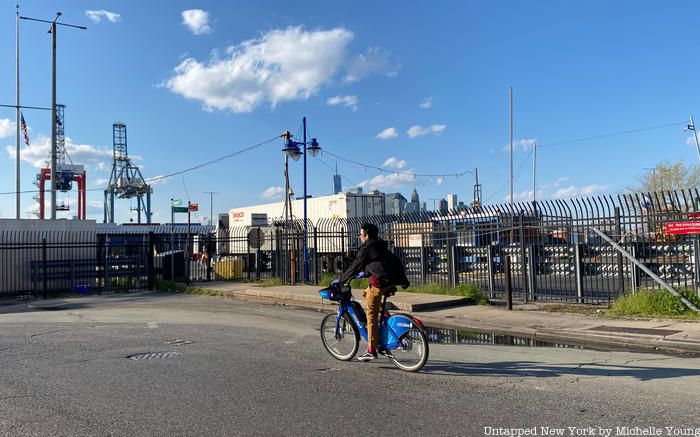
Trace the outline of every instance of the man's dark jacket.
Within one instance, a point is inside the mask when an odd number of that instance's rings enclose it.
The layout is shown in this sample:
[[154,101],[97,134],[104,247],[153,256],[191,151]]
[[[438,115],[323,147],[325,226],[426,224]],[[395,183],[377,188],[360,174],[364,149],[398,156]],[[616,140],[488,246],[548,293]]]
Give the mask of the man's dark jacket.
[[410,284],[406,276],[401,260],[394,254],[388,250],[388,244],[383,239],[375,239],[371,240],[367,240],[360,248],[354,261],[343,273],[340,278],[340,283],[345,283],[361,271],[364,271],[365,276],[376,276],[382,286],[398,285],[407,288]]

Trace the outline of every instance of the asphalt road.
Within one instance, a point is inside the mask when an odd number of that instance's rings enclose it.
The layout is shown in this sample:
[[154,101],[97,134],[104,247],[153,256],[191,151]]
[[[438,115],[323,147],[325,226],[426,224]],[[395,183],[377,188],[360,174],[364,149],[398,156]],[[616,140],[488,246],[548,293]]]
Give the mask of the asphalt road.
[[[414,375],[397,370],[386,358],[370,363],[336,361],[322,349],[317,330],[323,315],[312,310],[209,297],[151,293],[135,295],[36,303],[38,307],[0,307],[0,435],[16,436],[137,435],[141,436],[222,435],[496,435],[486,427],[528,431],[545,436],[543,427],[562,428],[564,436],[609,429],[616,435],[626,427],[660,428],[663,436],[690,429],[700,434],[700,362],[697,358],[638,353],[549,348],[432,344],[430,359],[423,372]],[[147,352],[173,352],[167,356],[136,360],[126,357]]]

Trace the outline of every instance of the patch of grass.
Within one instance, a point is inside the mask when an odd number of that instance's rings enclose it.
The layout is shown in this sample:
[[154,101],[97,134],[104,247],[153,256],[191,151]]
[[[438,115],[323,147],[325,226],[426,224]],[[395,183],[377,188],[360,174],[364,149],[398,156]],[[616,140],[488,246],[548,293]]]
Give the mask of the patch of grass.
[[181,292],[185,292],[187,287],[185,285],[179,284],[173,281],[162,280],[164,281],[156,281],[155,285],[155,289],[162,291]]
[[488,299],[481,291],[477,285],[469,283],[463,284],[459,284],[453,288],[440,284],[434,283],[430,283],[422,286],[411,286],[403,291],[410,292],[432,294],[455,296],[465,297],[481,305],[489,305],[490,303]]
[[281,279],[277,278],[271,278],[267,279],[264,279],[260,281],[258,281],[252,282],[258,286],[263,287],[269,287],[282,286],[287,284]]
[[[614,301],[608,311],[608,315],[615,316],[667,317],[680,318],[700,319],[700,315],[685,306],[678,297],[674,296],[666,290],[642,290],[635,293],[622,296]],[[697,306],[700,305],[700,300],[695,292],[690,290],[680,290],[678,291]]]

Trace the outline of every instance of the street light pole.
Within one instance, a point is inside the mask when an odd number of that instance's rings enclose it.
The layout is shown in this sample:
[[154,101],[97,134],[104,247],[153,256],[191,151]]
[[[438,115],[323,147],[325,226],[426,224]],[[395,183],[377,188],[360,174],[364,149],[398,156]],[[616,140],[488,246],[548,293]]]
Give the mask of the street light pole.
[[16,5],[16,86],[16,165],[16,219],[20,219],[20,193],[21,189],[20,180],[20,132],[21,126],[20,95],[19,58],[20,60],[19,51],[20,48],[19,43],[19,5]]
[[84,26],[81,26],[57,22],[58,18],[63,14],[58,11],[53,21],[44,20],[21,16],[18,18],[33,21],[48,23],[52,25],[49,31],[52,35],[52,115],[51,119],[52,127],[51,152],[51,219],[56,219],[56,205],[57,165],[56,161],[57,157],[56,142],[56,35],[57,25],[76,28],[83,30],[88,29]]
[[[308,236],[307,213],[307,162],[306,155],[307,151],[314,157],[322,150],[316,138],[312,138],[310,142],[307,142],[307,134],[306,117],[303,117],[303,142],[293,141],[290,131],[285,131],[283,135],[285,146],[283,150],[287,156],[297,160],[303,155],[304,162],[303,173],[303,218],[304,222],[303,247],[303,279],[304,283],[308,282],[308,261],[307,244]],[[303,151],[300,150],[299,146],[304,147]]]
[[52,24],[50,32],[52,35],[52,99],[51,122],[52,126],[51,149],[51,219],[55,221],[56,217],[57,200],[56,197],[57,175],[57,149],[56,126],[56,32],[56,21],[61,14],[62,13],[58,12]]

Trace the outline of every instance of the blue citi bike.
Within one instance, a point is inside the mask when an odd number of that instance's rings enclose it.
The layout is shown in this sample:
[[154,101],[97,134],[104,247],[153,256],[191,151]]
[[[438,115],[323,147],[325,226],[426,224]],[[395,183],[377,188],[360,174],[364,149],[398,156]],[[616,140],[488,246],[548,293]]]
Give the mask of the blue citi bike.
[[[378,353],[389,358],[395,366],[402,370],[410,372],[417,372],[424,366],[428,359],[429,351],[428,340],[421,321],[407,314],[389,314],[386,310],[387,298],[396,294],[396,287],[390,287],[383,296],[379,317],[379,338]],[[342,361],[349,361],[355,356],[359,348],[360,335],[367,342],[366,315],[359,302],[353,300],[350,283],[339,285],[332,285],[319,291],[321,297],[338,303],[338,311],[334,314],[329,314],[322,320],[320,332],[323,344],[326,350],[335,358]]]

